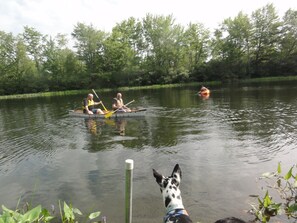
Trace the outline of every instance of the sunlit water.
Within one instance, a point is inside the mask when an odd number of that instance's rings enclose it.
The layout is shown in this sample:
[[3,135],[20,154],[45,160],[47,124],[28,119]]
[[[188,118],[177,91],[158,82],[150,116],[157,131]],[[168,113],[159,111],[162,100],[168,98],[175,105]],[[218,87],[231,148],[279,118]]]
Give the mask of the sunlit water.
[[[49,210],[52,204],[57,208],[58,200],[65,200],[86,213],[98,210],[107,218],[107,222],[124,222],[125,159],[133,159],[135,163],[133,189],[133,222],[146,223],[162,222],[164,211],[161,195],[152,173],[152,167],[166,175],[170,175],[176,162],[180,164],[183,178],[181,188],[184,203],[194,222],[212,222],[223,217],[234,216],[249,220],[253,217],[245,212],[251,208],[250,203],[255,202],[249,195],[264,195],[256,179],[264,172],[275,170],[280,160],[285,169],[297,162],[297,131],[297,87],[293,83],[285,85],[257,85],[230,87],[217,87],[213,89],[209,99],[204,100],[197,96],[195,87],[123,92],[126,102],[135,99],[133,106],[149,108],[146,116],[135,119],[111,120],[101,120],[70,117],[67,111],[81,106],[81,100],[84,95],[31,99],[0,101],[0,204],[4,204],[8,207],[15,208],[20,198],[21,203],[27,201],[34,205],[41,204]],[[106,107],[110,107],[110,100],[116,92],[100,94],[104,101]]]

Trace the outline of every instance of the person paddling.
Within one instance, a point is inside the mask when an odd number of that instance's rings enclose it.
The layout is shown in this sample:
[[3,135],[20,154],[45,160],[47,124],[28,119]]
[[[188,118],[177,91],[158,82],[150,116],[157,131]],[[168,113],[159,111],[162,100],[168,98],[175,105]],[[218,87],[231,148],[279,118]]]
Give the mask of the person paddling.
[[202,96],[206,96],[210,94],[210,90],[207,88],[203,86],[202,86],[199,92],[197,93]]
[[93,94],[89,93],[87,97],[83,101],[83,112],[86,114],[104,114],[104,113],[101,109],[97,108],[95,108],[95,105],[97,105],[101,104],[101,100],[100,102],[94,102],[93,98]]
[[114,99],[114,104],[113,102],[112,107],[113,109],[118,111],[119,112],[131,112],[131,109],[124,105],[123,98],[122,100],[122,95],[121,93],[117,93],[117,97],[115,98]]

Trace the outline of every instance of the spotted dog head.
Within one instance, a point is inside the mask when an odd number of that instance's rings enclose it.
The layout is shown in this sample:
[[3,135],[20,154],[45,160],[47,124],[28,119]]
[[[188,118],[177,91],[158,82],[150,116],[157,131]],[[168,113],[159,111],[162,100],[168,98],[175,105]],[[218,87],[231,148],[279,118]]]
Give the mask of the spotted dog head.
[[[182,175],[181,170],[178,164],[176,164],[171,175],[171,176],[166,177],[159,173],[153,168],[153,174],[155,178],[157,183],[159,184],[166,210],[166,215],[164,218],[164,223],[193,223],[189,216],[187,212],[184,208],[179,187],[181,180]],[[214,223],[246,223],[242,220],[234,217],[229,217],[228,218],[220,219]]]
[[182,200],[180,191],[179,187],[181,180],[182,175],[181,170],[178,164],[176,164],[171,175],[171,176],[166,177],[159,173],[154,169],[153,170],[153,174],[156,180],[156,181],[160,187],[161,193],[163,197],[164,204],[167,211],[167,212],[178,208],[183,209],[184,207],[182,203]]

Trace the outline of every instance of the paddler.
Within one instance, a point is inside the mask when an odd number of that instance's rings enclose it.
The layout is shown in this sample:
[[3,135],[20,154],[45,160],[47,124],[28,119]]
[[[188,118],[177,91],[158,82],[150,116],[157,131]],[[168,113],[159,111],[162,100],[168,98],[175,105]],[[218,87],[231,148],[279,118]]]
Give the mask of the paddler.
[[89,93],[87,97],[83,101],[83,112],[86,114],[104,114],[104,112],[99,108],[95,108],[95,105],[97,105],[101,104],[101,100],[100,102],[94,102],[93,98],[93,94]]
[[199,92],[197,93],[201,96],[206,96],[210,94],[210,90],[207,88],[203,86],[202,86]]
[[113,110],[117,110],[119,112],[131,112],[131,109],[124,105],[124,103],[122,98],[122,94],[121,93],[117,93],[116,99],[115,97],[114,99],[114,103],[112,105]]

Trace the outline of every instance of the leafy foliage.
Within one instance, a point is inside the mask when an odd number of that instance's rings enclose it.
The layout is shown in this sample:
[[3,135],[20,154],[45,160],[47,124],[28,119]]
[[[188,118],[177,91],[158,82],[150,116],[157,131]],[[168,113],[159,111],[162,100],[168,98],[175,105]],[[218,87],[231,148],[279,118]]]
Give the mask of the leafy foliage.
[[[39,205],[33,208],[26,211],[27,210],[22,210],[18,209],[14,211],[7,208],[3,205],[2,206],[3,213],[0,216],[0,223],[44,223],[51,222],[57,218],[51,214],[47,209],[43,208]],[[73,223],[78,222],[76,219],[76,215],[80,215],[81,216],[83,215],[79,209],[75,208],[72,207],[72,205],[68,205],[65,201],[63,204],[63,210],[61,204],[59,200],[59,205],[61,218],[61,222],[64,223]],[[101,212],[93,212],[88,215],[87,218],[90,222],[94,219],[99,217],[100,213]],[[29,207],[29,205],[25,206]],[[54,208],[52,211],[54,212]]]
[[212,33],[200,23],[191,23],[184,27],[180,24],[176,24],[173,15],[164,16],[147,14],[143,19],[136,19],[131,17],[115,25],[111,33],[99,30],[92,26],[81,23],[76,24],[71,35],[74,41],[73,47],[69,47],[67,36],[62,34],[53,37],[44,35],[31,27],[25,26],[23,33],[16,36],[0,31],[0,95],[6,94],[31,93],[45,91],[72,90],[85,88],[132,86],[200,81],[230,81],[257,77],[290,76],[297,75],[297,10],[289,9],[282,19],[278,16],[273,4],[268,4],[249,15],[239,12],[237,16],[223,20],[217,29]]
[[265,179],[267,184],[267,188],[268,188],[273,192],[277,192],[281,201],[283,202],[278,203],[274,203],[270,195],[268,189],[263,199],[258,198],[258,206],[252,205],[253,208],[252,213],[255,215],[256,219],[262,222],[268,222],[271,217],[282,214],[283,213],[289,218],[297,219],[297,166],[293,165],[283,176],[282,172],[281,163],[279,163],[276,172],[270,173],[264,173],[260,179]]

